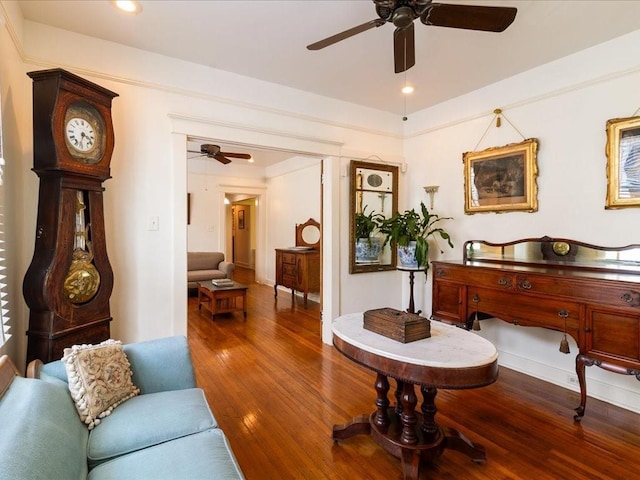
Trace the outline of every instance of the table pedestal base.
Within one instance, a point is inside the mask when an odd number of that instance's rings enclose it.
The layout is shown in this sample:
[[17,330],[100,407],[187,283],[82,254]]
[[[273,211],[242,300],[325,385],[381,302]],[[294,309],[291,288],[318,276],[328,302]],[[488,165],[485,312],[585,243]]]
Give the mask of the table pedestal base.
[[413,384],[398,382],[396,397],[399,401],[397,406],[390,406],[387,399],[388,383],[383,375],[379,374],[376,384],[378,395],[376,403],[378,409],[369,415],[359,415],[346,424],[333,426],[333,441],[344,440],[359,434],[368,434],[389,453],[400,459],[405,480],[418,480],[420,463],[436,459],[447,449],[459,451],[477,463],[486,463],[486,455],[484,447],[474,444],[462,434],[453,428],[443,428],[437,425],[434,419],[436,411],[435,403],[436,389],[432,387],[422,386],[421,390],[423,394],[422,414],[415,411],[417,399],[413,391]]

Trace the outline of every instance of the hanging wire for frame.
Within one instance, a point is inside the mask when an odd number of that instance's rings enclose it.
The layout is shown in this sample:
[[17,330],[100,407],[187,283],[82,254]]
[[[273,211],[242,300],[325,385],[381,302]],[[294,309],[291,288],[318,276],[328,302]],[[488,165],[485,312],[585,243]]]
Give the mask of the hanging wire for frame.
[[495,121],[496,128],[501,128],[501,118],[504,118],[513,129],[525,140],[527,139],[504,114],[501,109],[496,109],[493,111],[494,115],[488,125],[483,134],[476,145],[473,151],[477,151],[480,144]]

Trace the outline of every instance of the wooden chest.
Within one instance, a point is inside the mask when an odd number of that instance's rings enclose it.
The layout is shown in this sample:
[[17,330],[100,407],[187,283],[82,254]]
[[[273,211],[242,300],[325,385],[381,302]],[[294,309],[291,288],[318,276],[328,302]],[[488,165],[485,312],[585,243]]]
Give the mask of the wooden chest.
[[380,309],[369,310],[364,312],[364,328],[384,336],[403,343],[406,343],[430,337],[430,321],[426,318],[415,314],[404,312],[390,308],[382,308]]

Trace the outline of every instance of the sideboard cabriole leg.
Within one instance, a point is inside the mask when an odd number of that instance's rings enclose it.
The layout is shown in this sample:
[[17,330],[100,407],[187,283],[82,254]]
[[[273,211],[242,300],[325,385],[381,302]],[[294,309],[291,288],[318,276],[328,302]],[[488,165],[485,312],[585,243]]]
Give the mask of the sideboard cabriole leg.
[[402,412],[400,416],[400,419],[403,426],[400,438],[400,443],[407,445],[415,445],[418,440],[415,429],[418,419],[415,410],[417,403],[417,398],[415,394],[414,387],[412,383],[405,382],[403,385],[402,396]]
[[581,355],[576,356],[576,372],[578,379],[580,390],[580,405],[575,408],[576,415],[574,415],[574,421],[579,422],[584,415],[586,406],[587,394],[586,389],[585,366],[587,364],[591,365],[590,361],[587,356]]
[[388,408],[390,404],[388,397],[388,392],[390,388],[389,382],[386,376],[378,372],[375,384],[375,389],[377,393],[376,402],[375,402],[377,409],[374,418],[374,424],[382,431],[385,433],[390,423],[388,412]]
[[278,294],[277,286],[279,285],[275,284],[274,287],[274,297],[277,298]]
[[426,443],[435,441],[439,433],[439,428],[435,421],[435,416],[437,412],[437,408],[435,404],[435,398],[437,394],[437,388],[423,385],[421,389],[423,397],[422,411],[423,415],[423,421],[422,430],[424,434]]

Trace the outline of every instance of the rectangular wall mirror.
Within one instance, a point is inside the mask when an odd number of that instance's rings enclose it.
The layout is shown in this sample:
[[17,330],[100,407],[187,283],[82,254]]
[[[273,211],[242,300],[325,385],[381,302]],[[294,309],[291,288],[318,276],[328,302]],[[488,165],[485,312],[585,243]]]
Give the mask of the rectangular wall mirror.
[[352,160],[350,164],[350,273],[362,273],[396,269],[395,245],[388,244],[382,248],[385,238],[379,231],[378,226],[380,220],[391,217],[397,211],[398,185],[398,167],[374,163]]

